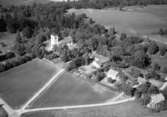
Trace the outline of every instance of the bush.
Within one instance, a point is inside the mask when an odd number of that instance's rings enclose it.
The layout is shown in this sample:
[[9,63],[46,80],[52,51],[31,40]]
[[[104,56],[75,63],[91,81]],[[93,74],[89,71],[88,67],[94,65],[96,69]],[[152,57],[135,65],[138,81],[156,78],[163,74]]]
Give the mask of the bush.
[[104,79],[106,75],[105,74],[104,72],[98,72],[96,78],[97,76],[97,81],[100,81]]
[[27,38],[31,38],[33,34],[33,29],[27,26],[28,27],[26,27],[22,30],[23,36],[25,36]]
[[153,71],[160,71],[161,67],[158,63],[153,63],[155,64],[152,64]]
[[156,42],[151,42],[148,49],[148,53],[152,55],[156,54],[159,50],[159,47]]
[[9,59],[15,57],[15,54],[12,52],[8,52],[8,53],[1,55],[0,56],[0,61],[6,61],[4,60]]
[[161,76],[155,71],[150,71],[152,72],[147,73],[145,76],[146,79],[150,79],[161,80]]
[[160,46],[160,48],[159,52],[160,56],[164,56],[166,53],[167,49],[166,45],[162,45],[164,46]]
[[151,63],[151,59],[145,52],[141,51],[137,51],[133,56],[131,59],[132,65],[133,65],[140,68],[144,68],[148,67]]
[[166,74],[167,74],[167,66],[164,66],[161,71]]
[[7,27],[7,25],[5,21],[3,21],[5,20],[1,18],[0,21],[0,32],[5,32]]

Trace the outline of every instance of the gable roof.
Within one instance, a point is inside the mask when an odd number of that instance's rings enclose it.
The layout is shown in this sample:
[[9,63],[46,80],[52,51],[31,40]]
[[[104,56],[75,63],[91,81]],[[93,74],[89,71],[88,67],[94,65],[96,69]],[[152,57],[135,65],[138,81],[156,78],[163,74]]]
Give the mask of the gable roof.
[[116,79],[117,76],[119,72],[113,69],[111,69],[106,73],[107,77],[111,77],[112,79]]

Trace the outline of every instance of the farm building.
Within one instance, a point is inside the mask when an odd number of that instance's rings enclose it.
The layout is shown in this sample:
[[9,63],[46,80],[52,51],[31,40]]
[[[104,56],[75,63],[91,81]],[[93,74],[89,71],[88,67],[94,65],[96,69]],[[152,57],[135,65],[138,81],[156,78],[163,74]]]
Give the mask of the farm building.
[[98,69],[103,65],[101,64],[103,64],[108,61],[109,61],[109,58],[103,56],[96,53],[93,53],[94,59],[94,60],[91,64],[92,66]]
[[117,80],[118,78],[118,76],[119,72],[113,69],[110,69],[106,74],[107,77],[113,79],[113,80]]
[[161,93],[157,94],[155,94],[151,95],[151,100],[149,104],[147,104],[147,106],[148,108],[158,110],[159,107],[160,109],[160,102],[161,104],[164,100],[165,102],[165,98],[163,94]]

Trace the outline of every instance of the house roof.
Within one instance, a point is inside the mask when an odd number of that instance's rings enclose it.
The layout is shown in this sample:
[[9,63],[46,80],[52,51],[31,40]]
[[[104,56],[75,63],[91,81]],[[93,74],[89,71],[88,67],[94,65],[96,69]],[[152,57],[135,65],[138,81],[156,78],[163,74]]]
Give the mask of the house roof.
[[113,69],[111,69],[106,73],[107,77],[111,77],[112,79],[116,79],[117,76],[119,72]]
[[98,64],[102,64],[110,60],[109,59],[109,58],[98,54],[96,53],[94,53],[94,56]]
[[163,94],[161,93],[157,94],[155,94],[151,95],[151,102],[150,103],[156,104],[161,102],[165,100],[165,98]]

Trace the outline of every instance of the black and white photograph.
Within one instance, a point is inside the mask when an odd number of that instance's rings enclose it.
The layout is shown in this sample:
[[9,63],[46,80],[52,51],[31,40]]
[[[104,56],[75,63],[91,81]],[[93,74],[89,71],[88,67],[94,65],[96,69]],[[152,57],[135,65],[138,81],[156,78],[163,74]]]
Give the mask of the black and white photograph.
[[167,0],[0,0],[0,117],[167,117]]

